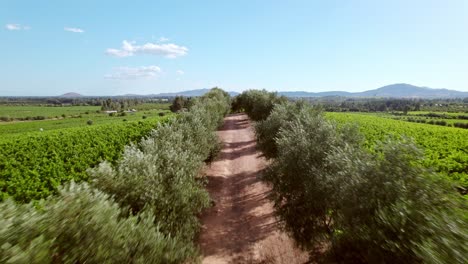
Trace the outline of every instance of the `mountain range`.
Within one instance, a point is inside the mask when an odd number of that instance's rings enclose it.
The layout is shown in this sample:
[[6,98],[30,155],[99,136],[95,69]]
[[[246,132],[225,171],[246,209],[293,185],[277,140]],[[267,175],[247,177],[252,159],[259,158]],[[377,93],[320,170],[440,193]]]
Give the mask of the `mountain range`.
[[[290,97],[331,97],[329,96],[338,97],[361,97],[400,98],[463,98],[468,97],[468,92],[464,92],[446,89],[436,89],[425,87],[420,87],[403,83],[398,84],[394,84],[381,87],[377,89],[369,90],[362,92],[329,91],[325,92],[321,92],[291,91],[279,91],[278,94]],[[164,93],[144,95],[130,94],[121,95],[123,97],[170,97],[181,96],[192,97],[201,96],[211,90],[209,89],[195,89],[197,90],[192,90],[170,93]],[[79,97],[83,95],[75,93],[69,93],[59,96],[61,97]],[[227,92],[232,96],[238,95],[240,93],[231,91],[232,92]]]
[[403,83],[398,84],[394,84],[381,87],[377,89],[369,90],[362,92],[352,92],[338,91],[320,92],[316,93],[299,91],[287,92],[277,92],[280,94],[289,97],[324,97],[328,96],[351,97],[370,97],[393,98],[461,98],[468,97],[468,92],[464,92],[446,89],[436,89],[425,87],[420,87]]

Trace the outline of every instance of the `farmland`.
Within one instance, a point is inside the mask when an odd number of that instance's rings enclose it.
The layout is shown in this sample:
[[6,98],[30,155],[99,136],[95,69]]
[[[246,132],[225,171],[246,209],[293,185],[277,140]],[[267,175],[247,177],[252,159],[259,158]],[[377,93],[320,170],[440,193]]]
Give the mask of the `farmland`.
[[11,106],[7,105],[0,105],[0,117],[5,117],[14,119],[17,118],[37,117],[38,116],[44,117],[44,119],[55,118],[61,117],[63,115],[67,116],[78,115],[87,112],[94,112],[102,110],[100,106],[47,106],[25,105],[15,105]]
[[119,158],[125,145],[139,140],[160,122],[169,118],[167,117],[159,117],[140,121],[118,122],[106,124],[89,126],[85,124],[81,127],[75,127],[48,131],[27,133],[22,135],[11,136],[0,140],[0,158],[0,186],[3,196],[12,196],[17,200],[26,202],[32,199],[44,198],[53,193],[60,184],[69,180],[81,181],[87,179],[86,169],[94,166],[105,160],[112,162]]
[[144,119],[155,120],[159,118],[160,113],[168,114],[169,104],[142,104],[135,107],[138,112],[127,113],[123,112],[110,115],[100,111],[100,107],[94,106],[47,107],[43,106],[0,106],[0,116],[8,116],[11,118],[24,118],[28,116],[45,116],[46,120],[32,120],[20,121],[0,122],[0,133],[3,139],[14,137],[18,135],[31,134],[33,135],[42,131],[48,131],[67,128],[87,126],[90,119],[93,126],[117,123],[128,121],[135,121]]
[[44,198],[56,192],[58,185],[71,180],[80,181],[86,180],[88,176],[86,170],[105,160],[112,162],[116,160],[121,156],[124,146],[132,142],[137,142],[159,123],[164,122],[173,115],[168,111],[168,104],[142,104],[135,107],[142,110],[134,112],[124,112],[108,114],[100,111],[100,107],[94,106],[70,106],[62,107],[40,106],[0,106],[0,116],[8,116],[13,119],[34,116],[44,116],[46,120],[35,120],[0,122],[0,146],[2,150],[0,154],[0,199],[11,196],[18,201],[26,202],[37,199]]
[[[272,189],[269,195],[273,202],[276,215],[297,244],[310,251],[324,250],[325,260],[318,263],[465,263],[467,248],[465,242],[468,236],[464,227],[467,223],[466,198],[454,190],[454,181],[462,194],[466,185],[468,138],[467,130],[453,127],[407,122],[384,117],[390,114],[382,110],[377,116],[372,113],[351,113],[323,112],[321,107],[313,107],[307,101],[288,102],[268,91],[248,90],[235,98],[233,104],[238,109],[244,109],[255,122],[255,133],[257,145],[269,163],[262,176]],[[323,253],[312,253],[311,259],[319,257]],[[370,110],[363,108],[353,107],[354,110]]]
[[[191,263],[198,259],[198,252],[194,240],[200,225],[198,217],[202,210],[210,205],[210,199],[199,176],[205,161],[210,161],[219,150],[217,138],[215,131],[229,111],[229,94],[219,89],[214,89],[196,101],[189,109],[177,115],[169,114],[152,118],[139,117],[136,121],[119,121],[106,124],[85,124],[74,127],[21,134],[0,141],[0,199],[6,200],[0,204],[0,245],[0,258],[11,262],[19,257],[36,260],[40,263],[59,263],[80,262],[103,263]],[[34,230],[25,225],[24,218]],[[153,113],[148,108],[143,113]]]
[[355,123],[359,125],[360,130],[366,137],[368,147],[372,147],[379,141],[383,141],[387,136],[392,135],[399,137],[406,136],[414,139],[415,143],[419,146],[423,148],[425,157],[424,164],[428,167],[432,167],[437,171],[445,175],[464,187],[468,187],[468,130],[459,128],[418,123],[412,123],[400,120],[395,120],[387,118],[389,116],[381,115],[378,116],[370,114],[346,113],[327,113],[327,117],[340,123]]

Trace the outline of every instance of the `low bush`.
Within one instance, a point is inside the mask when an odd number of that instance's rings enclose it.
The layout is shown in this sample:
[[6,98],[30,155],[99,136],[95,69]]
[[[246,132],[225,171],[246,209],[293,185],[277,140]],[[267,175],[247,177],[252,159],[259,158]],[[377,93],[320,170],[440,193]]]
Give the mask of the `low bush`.
[[[1,192],[0,198],[7,200],[0,204],[0,263],[192,263],[198,261],[198,252],[193,240],[200,225],[197,216],[210,202],[209,197],[200,179],[199,174],[205,160],[213,156],[219,148],[215,131],[230,108],[230,100],[228,94],[219,89],[214,89],[202,97],[194,100],[189,112],[184,112],[165,123],[161,123],[139,142],[126,146],[120,159],[111,159],[86,172],[91,178],[91,187],[86,183],[77,184],[73,183],[59,188],[58,195],[26,205],[18,205]],[[29,192],[38,186],[26,186],[25,183],[33,179],[43,184],[40,177],[11,177],[9,171],[5,171],[14,182],[0,181],[2,191],[6,186],[15,196],[16,200],[28,201],[32,198],[43,197],[51,192]],[[63,179],[50,177],[51,186],[42,186],[43,190],[54,189]],[[129,140],[137,135],[124,136],[106,131],[118,138]],[[79,156],[87,152],[80,148]],[[7,163],[9,168],[16,164]],[[147,124],[143,120],[138,124]],[[64,144],[60,140],[55,144]],[[15,187],[23,192],[16,192]]]
[[468,129],[468,123],[464,123],[456,122],[458,123],[454,123],[453,126],[456,127],[461,128]]
[[252,120],[257,121],[263,120],[267,118],[273,109],[275,105],[283,102],[287,102],[287,98],[283,96],[278,96],[277,93],[272,92],[268,92],[265,90],[248,90],[239,95],[233,100],[232,109],[235,112],[244,110],[249,116]]
[[0,262],[5,263],[169,263],[180,263],[194,255],[193,249],[160,232],[158,226],[154,224],[155,216],[150,212],[143,212],[134,216],[122,217],[125,213],[108,195],[91,188],[85,184],[79,185],[72,183],[68,186],[61,188],[58,195],[38,204],[38,210],[32,204],[20,205],[15,204],[12,200],[8,200],[0,205]]
[[464,241],[468,241],[466,210],[466,203],[441,176],[423,167],[422,152],[408,139],[398,140],[390,138],[369,150],[357,126],[339,126],[325,119],[320,111],[309,106],[297,104],[276,104],[271,111],[265,110],[263,119],[255,124],[258,146],[271,161],[263,177],[272,187],[271,197],[277,214],[282,221],[284,227],[302,247],[313,252],[326,250],[327,261],[338,263],[464,263],[468,246]]
[[416,263],[421,261],[447,263],[463,263],[463,254],[467,249],[463,243],[468,237],[462,227],[467,224],[461,215],[457,215],[457,208],[463,207],[459,197],[449,195],[452,191],[442,179],[424,169],[420,162],[421,153],[411,143],[390,141],[383,143],[372,153],[364,150],[362,138],[354,127],[348,127],[341,131],[334,124],[327,121],[320,115],[306,114],[284,126],[279,132],[276,138],[278,154],[267,171],[264,178],[273,185],[272,195],[277,213],[298,243],[309,249],[325,244],[329,245],[330,258],[336,262],[383,263],[394,262],[409,263]]
[[218,148],[216,135],[215,131],[222,122],[224,115],[230,110],[229,98],[226,93],[218,89],[214,89],[204,96],[193,100],[193,104],[189,112],[181,112],[179,116],[169,122],[158,126],[144,139],[137,144],[126,146],[122,159],[114,166],[106,162],[89,171],[93,186],[111,195],[121,206],[130,208],[132,215],[144,211],[148,211],[155,215],[155,223],[164,235],[172,237],[177,241],[185,244],[194,249],[193,240],[199,228],[199,222],[197,216],[203,208],[209,207],[210,199],[198,176],[204,161],[212,157]]
[[312,110],[305,102],[301,101],[294,103],[288,103],[276,104],[273,109],[271,113],[266,120],[259,121],[254,124],[256,136],[258,147],[262,152],[266,158],[270,159],[276,157],[277,153],[277,148],[275,140],[279,132],[288,122],[298,118],[300,111],[307,107]]

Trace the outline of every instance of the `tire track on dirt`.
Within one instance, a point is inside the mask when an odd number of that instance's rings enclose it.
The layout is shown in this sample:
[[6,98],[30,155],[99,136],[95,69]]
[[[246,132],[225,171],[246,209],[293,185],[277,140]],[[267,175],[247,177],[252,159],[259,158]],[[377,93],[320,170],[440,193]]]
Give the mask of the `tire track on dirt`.
[[219,158],[209,166],[205,172],[208,182],[207,188],[215,204],[202,215],[201,219],[203,226],[198,240],[203,256],[203,263],[254,263],[258,258],[258,244],[265,239],[275,234],[278,229],[271,204],[267,197],[269,188],[257,178],[266,165],[265,159],[261,157],[261,153],[256,148],[256,143],[250,121],[245,114],[236,114],[225,117],[225,123],[217,133],[223,144]]

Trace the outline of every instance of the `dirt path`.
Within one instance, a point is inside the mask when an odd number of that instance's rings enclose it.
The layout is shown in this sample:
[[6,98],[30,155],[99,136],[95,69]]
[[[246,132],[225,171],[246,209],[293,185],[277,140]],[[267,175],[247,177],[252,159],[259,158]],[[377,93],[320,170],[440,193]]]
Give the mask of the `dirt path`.
[[203,228],[199,238],[199,243],[203,256],[203,263],[253,263],[258,257],[258,245],[261,241],[274,234],[277,228],[271,203],[266,196],[269,190],[257,177],[266,163],[257,150],[251,123],[245,114],[229,115],[225,120],[224,126],[217,132],[224,145],[219,158],[207,169],[206,173],[209,181],[208,188],[215,205],[202,215]]

